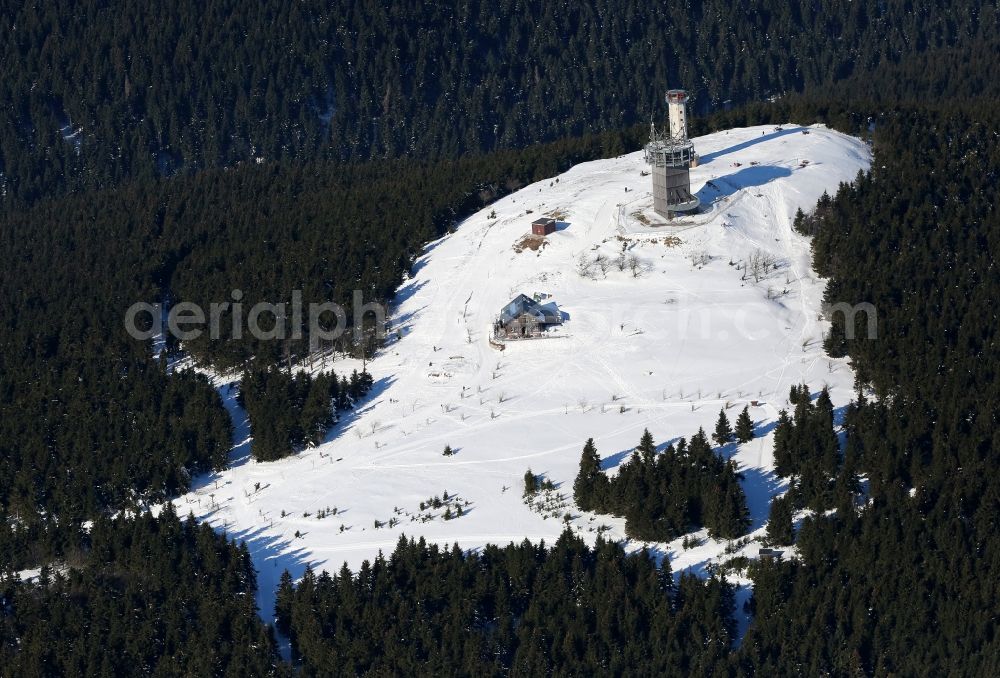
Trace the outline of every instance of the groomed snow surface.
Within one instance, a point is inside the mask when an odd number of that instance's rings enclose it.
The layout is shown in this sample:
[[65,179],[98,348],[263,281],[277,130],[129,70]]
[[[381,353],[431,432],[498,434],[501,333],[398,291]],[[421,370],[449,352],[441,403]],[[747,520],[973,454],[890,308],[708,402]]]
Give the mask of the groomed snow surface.
[[[738,460],[753,521],[751,537],[762,536],[770,499],[787,487],[772,471],[772,430],[792,384],[806,382],[815,393],[826,384],[838,409],[852,396],[852,373],[847,362],[828,359],[821,346],[827,323],[819,317],[824,283],[810,268],[809,242],[790,228],[796,209],[810,210],[824,191],[831,192],[870,165],[870,151],[861,141],[821,127],[767,126],[720,132],[694,140],[702,164],[691,172],[692,188],[702,200],[702,212],[659,227],[651,208],[651,181],[641,152],[578,165],[562,175],[526,187],[463,221],[452,233],[428,245],[396,297],[388,345],[367,365],[376,382],[371,395],[355,414],[344,417],[326,444],[274,463],[252,462],[245,416],[235,403],[236,388],[220,382],[220,391],[234,416],[239,440],[230,470],[197,480],[193,491],[175,501],[180,515],[190,512],[248,544],[258,569],[260,614],[270,621],[278,577],[286,568],[297,578],[307,565],[332,571],[391,551],[401,534],[468,549],[526,539],[554,541],[564,529],[567,511],[573,529],[591,543],[605,524],[610,538],[624,539],[623,520],[579,512],[572,504],[572,486],[585,440],[592,436],[610,473],[626,459],[647,427],[660,446],[703,427],[710,433],[723,406],[732,422],[749,401],[759,437],[747,445],[724,447],[719,454]],[[549,295],[567,320],[552,338],[507,343],[503,352],[489,345],[490,329],[502,306],[519,293]],[[700,545],[628,543],[631,550],[647,545],[660,557],[669,557],[674,571],[706,572],[706,566],[740,555],[755,557],[761,543],[752,540],[735,551],[699,531]],[[528,468],[556,484],[569,503],[546,514],[525,505],[522,478]],[[560,225],[539,250],[514,251],[534,218],[555,215]],[[442,509],[420,511],[421,502],[445,492],[459,496],[465,515],[445,521]],[[759,249],[778,263],[758,283],[737,268]],[[605,274],[595,265],[589,278],[579,274],[580,257],[592,261],[599,253],[611,260]],[[637,276],[614,263],[623,248],[642,264]],[[326,365],[346,374],[359,364],[340,358]],[[737,577],[740,603],[749,594],[748,581]],[[338,509],[320,520],[317,511]],[[397,526],[374,528],[395,518]],[[457,454],[441,455],[448,444]]]

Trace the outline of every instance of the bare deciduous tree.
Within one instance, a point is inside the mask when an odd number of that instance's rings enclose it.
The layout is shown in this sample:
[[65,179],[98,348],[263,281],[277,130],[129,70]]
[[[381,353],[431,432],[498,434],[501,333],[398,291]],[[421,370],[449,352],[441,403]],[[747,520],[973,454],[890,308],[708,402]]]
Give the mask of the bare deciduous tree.
[[756,282],[766,278],[769,272],[776,267],[776,259],[773,254],[769,253],[757,248],[749,255],[746,265],[746,273]]
[[644,268],[642,263],[634,253],[628,256],[627,261],[627,265],[634,278],[638,278],[643,272]]
[[693,265],[697,267],[700,267],[705,265],[711,261],[712,257],[709,253],[703,250],[695,251],[690,255],[690,259]]
[[607,272],[610,267],[611,263],[607,256],[602,253],[598,253],[594,258],[593,262],[601,272],[604,277]]

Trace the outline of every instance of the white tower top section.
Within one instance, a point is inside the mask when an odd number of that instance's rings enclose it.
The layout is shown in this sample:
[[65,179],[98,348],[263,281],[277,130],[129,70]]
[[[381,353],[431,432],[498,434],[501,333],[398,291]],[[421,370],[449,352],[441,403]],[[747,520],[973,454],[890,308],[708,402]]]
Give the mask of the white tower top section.
[[668,90],[666,94],[666,99],[668,106],[669,134],[672,139],[679,140],[686,140],[688,134],[686,112],[686,105],[688,98],[686,91],[675,89],[673,90]]

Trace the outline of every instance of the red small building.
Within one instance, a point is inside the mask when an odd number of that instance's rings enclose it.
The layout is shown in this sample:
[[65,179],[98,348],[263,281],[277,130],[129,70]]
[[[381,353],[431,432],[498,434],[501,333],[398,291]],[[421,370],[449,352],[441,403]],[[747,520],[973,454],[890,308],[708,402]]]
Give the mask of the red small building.
[[556,232],[556,223],[555,218],[543,217],[536,220],[532,223],[532,234],[543,236]]

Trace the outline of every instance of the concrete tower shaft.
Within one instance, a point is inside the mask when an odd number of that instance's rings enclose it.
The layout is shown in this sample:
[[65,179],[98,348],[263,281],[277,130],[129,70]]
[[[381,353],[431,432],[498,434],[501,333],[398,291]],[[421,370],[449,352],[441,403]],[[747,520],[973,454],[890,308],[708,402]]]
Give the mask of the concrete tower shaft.
[[673,89],[666,92],[666,100],[668,107],[669,133],[671,138],[679,140],[687,140],[688,134],[686,108],[688,96],[685,90]]

